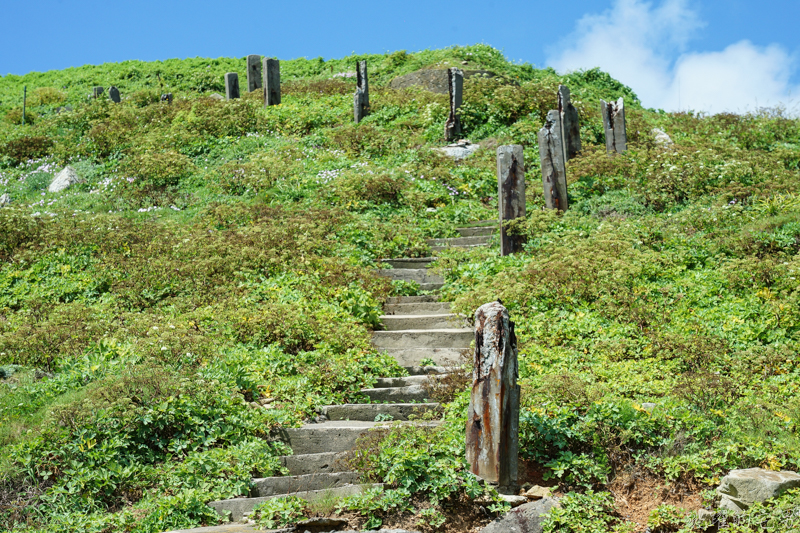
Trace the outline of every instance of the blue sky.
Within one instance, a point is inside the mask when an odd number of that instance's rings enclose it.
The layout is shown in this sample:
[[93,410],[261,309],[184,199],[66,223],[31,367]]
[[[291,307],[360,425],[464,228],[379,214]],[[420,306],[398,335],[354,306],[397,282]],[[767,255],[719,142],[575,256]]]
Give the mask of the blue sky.
[[298,57],[340,57],[353,52],[382,52],[403,49],[411,51],[460,44],[489,43],[511,58],[563,71],[599,66],[631,86],[648,106],[673,110],[740,111],[782,103],[795,112],[800,105],[800,0],[722,1],[674,0],[531,1],[465,0],[444,2],[409,0],[399,2],[351,0],[347,2],[297,1],[284,2],[145,0],[136,2],[114,1],[3,0],[3,30],[0,34],[0,73],[18,74],[129,59],[153,60],[166,58],[239,56],[255,53],[287,59]]

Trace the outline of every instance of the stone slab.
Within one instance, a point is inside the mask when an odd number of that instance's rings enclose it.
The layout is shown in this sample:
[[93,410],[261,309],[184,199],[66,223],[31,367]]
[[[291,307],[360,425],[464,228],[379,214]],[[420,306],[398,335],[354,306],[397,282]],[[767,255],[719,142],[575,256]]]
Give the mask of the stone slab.
[[473,329],[463,328],[461,329],[424,329],[396,331],[378,331],[374,332],[372,341],[374,346],[380,349],[397,348],[464,348],[468,347],[473,339]]
[[418,314],[416,315],[381,315],[381,321],[383,326],[383,330],[390,331],[395,331],[415,329],[436,329],[459,328],[465,327],[468,325],[465,318],[459,315],[453,314],[438,314],[428,315]]
[[254,494],[259,497],[271,496],[275,495],[326,489],[347,485],[356,484],[359,480],[360,474],[356,472],[320,472],[294,476],[284,476],[253,479],[254,489]]
[[423,360],[432,360],[435,365],[442,366],[457,363],[461,360],[461,352],[468,347],[453,348],[425,347],[423,348],[390,348],[384,350],[397,361],[399,365],[406,368],[413,367],[418,367]]
[[543,529],[543,524],[546,516],[552,508],[558,505],[557,499],[552,498],[546,498],[533,502],[520,505],[482,529],[480,533],[542,533]]
[[423,295],[419,296],[409,296],[391,297],[387,298],[386,303],[389,304],[400,304],[413,303],[434,302],[438,300],[435,297],[430,295]]
[[491,240],[491,235],[477,235],[479,236],[474,236],[450,238],[430,239],[425,240],[429,246],[456,246],[488,244]]
[[393,420],[407,420],[410,415],[432,410],[439,409],[439,403],[393,403],[391,404],[350,404],[330,406],[326,406],[322,408],[322,413],[331,420],[359,420],[374,421],[376,416],[381,415],[387,415],[391,416]]
[[431,272],[425,268],[411,269],[393,268],[391,269],[381,269],[376,272],[381,276],[386,277],[394,280],[415,281],[421,284],[439,283],[443,283],[444,279],[440,276]]
[[450,314],[451,302],[421,302],[419,303],[391,304],[384,305],[383,311],[385,316],[404,315],[429,315]]
[[389,387],[381,388],[363,389],[359,392],[369,397],[372,402],[415,402],[413,401],[425,402],[428,398],[428,392],[422,385],[412,385],[404,387]]
[[485,236],[493,235],[495,233],[499,231],[499,221],[495,221],[495,226],[485,226],[473,227],[457,228],[456,230],[462,237]]
[[345,457],[345,452],[323,452],[321,453],[286,456],[280,457],[281,465],[288,470],[290,475],[300,475],[316,473],[329,473],[346,471],[346,467],[341,460]]

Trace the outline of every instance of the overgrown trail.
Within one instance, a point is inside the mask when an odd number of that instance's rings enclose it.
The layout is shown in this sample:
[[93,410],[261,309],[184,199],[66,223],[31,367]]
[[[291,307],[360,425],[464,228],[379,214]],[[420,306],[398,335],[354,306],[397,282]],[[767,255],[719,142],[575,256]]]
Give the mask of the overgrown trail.
[[[380,485],[359,483],[360,473],[349,471],[343,457],[354,448],[357,438],[372,428],[385,427],[397,421],[419,425],[438,425],[439,404],[428,401],[429,390],[426,386],[429,379],[446,375],[448,367],[454,366],[463,351],[469,348],[474,334],[465,317],[450,313],[450,302],[440,302],[434,293],[443,286],[443,279],[428,270],[436,257],[387,259],[380,274],[395,280],[415,281],[426,295],[388,298],[381,319],[383,330],[373,332],[373,345],[393,356],[408,372],[409,376],[379,378],[374,388],[361,390],[370,403],[323,406],[318,421],[296,428],[282,430],[280,437],[292,447],[293,455],[280,458],[289,473],[285,476],[254,479],[251,497],[210,502],[210,506],[235,522],[246,522],[248,516],[257,505],[268,499],[286,496],[298,496],[307,500],[324,503]],[[481,221],[473,227],[458,228],[461,237],[446,239],[431,239],[429,244],[434,253],[448,247],[488,246],[497,223],[493,221]],[[230,525],[190,530],[196,533],[205,531],[221,533],[232,531]],[[236,526],[235,531],[248,531],[248,525]]]

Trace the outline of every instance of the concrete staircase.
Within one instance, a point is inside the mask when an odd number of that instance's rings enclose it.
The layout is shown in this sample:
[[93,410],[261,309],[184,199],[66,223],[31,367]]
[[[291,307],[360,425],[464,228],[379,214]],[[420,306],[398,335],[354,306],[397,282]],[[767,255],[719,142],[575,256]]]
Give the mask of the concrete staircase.
[[[394,421],[407,421],[415,415],[440,409],[439,404],[428,401],[425,382],[430,375],[445,374],[445,365],[458,361],[462,351],[468,349],[474,335],[465,318],[452,313],[449,302],[441,302],[431,295],[388,298],[381,317],[383,329],[374,333],[373,344],[391,355],[408,371],[409,376],[380,378],[373,388],[361,390],[371,403],[324,406],[321,410],[321,422],[306,424],[299,428],[282,429],[280,436],[292,449],[294,455],[281,457],[282,465],[289,471],[287,476],[254,479],[250,497],[210,502],[210,506],[223,515],[229,512],[231,520],[240,521],[250,513],[254,507],[267,499],[295,494],[310,501],[347,496],[376,485],[359,484],[359,473],[348,471],[341,458],[353,448],[358,437],[373,428],[386,427]],[[393,268],[381,269],[379,273],[392,279],[413,280],[419,283],[421,291],[430,292],[442,287],[444,279],[427,271],[435,257],[385,260],[384,264]],[[459,229],[460,238],[429,240],[433,251],[451,247],[487,246],[497,225],[496,221],[490,221],[491,227],[483,225]],[[415,421],[409,423],[434,426],[436,421]]]

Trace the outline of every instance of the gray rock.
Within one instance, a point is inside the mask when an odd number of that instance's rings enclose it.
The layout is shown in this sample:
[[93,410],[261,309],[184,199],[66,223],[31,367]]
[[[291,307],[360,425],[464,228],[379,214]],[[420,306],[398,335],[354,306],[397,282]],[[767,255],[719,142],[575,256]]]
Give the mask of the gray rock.
[[522,505],[512,510],[502,517],[491,523],[481,530],[481,533],[542,533],[543,528],[543,524],[545,517],[550,510],[558,505],[557,500],[553,498],[544,498],[540,500]]
[[1,195],[0,196],[0,208],[10,204],[11,202],[10,194],[6,193]]
[[74,168],[68,165],[54,178],[48,188],[48,192],[60,192],[68,188],[77,183],[81,183],[82,181]]
[[524,504],[528,503],[528,498],[525,496],[517,495],[513,495],[499,494],[499,498],[507,503],[511,505],[512,508],[518,507]]
[[791,471],[782,471],[778,472],[757,468],[733,470],[723,478],[717,492],[721,496],[720,507],[737,513],[749,508],[754,502],[761,502],[779,495],[792,488],[800,487],[800,475]]
[[[389,84],[390,88],[396,89],[400,89],[412,87],[420,87],[435,93],[442,94],[449,94],[448,79],[448,69],[425,69],[394,78]],[[480,76],[492,78],[496,76],[494,72],[482,70],[466,70],[462,72],[465,80],[475,76]]]
[[213,94],[209,95],[209,98],[216,100],[224,100],[225,98],[225,97],[218,93],[211,93]]
[[654,128],[651,133],[654,135],[655,140],[655,144],[659,147],[666,148],[671,146],[674,144],[672,140],[668,134],[664,131],[658,128]]
[[642,408],[649,412],[653,411],[657,405],[658,404],[652,403],[642,403]]
[[713,523],[714,519],[716,516],[716,512],[703,509],[699,509],[697,513],[698,522],[703,523]]
[[438,151],[443,154],[456,160],[461,160],[473,154],[482,147],[478,144],[472,144],[467,140],[463,140],[456,143],[452,144],[436,149]]

